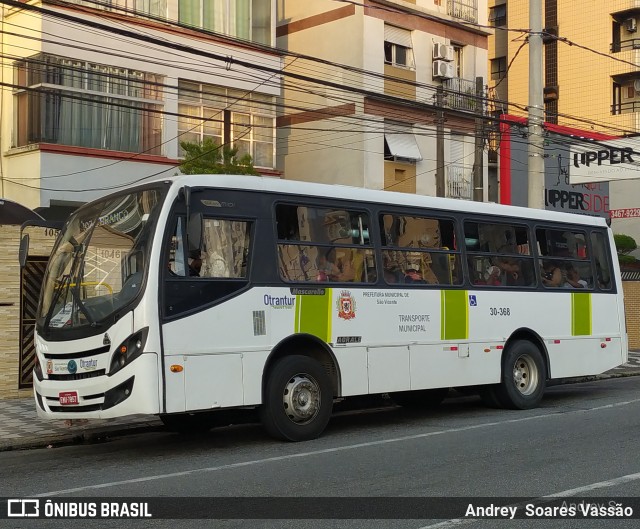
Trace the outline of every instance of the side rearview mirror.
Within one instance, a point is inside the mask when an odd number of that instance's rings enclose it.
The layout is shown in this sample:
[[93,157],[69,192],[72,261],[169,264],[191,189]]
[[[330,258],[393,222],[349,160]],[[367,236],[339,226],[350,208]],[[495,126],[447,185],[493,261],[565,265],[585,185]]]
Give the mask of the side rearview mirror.
[[187,236],[188,241],[189,245],[189,251],[194,250],[200,249],[202,245],[202,239],[203,217],[201,213],[196,213],[189,216]]
[[21,268],[25,268],[29,250],[29,234],[24,234],[20,242],[19,253],[19,263]]

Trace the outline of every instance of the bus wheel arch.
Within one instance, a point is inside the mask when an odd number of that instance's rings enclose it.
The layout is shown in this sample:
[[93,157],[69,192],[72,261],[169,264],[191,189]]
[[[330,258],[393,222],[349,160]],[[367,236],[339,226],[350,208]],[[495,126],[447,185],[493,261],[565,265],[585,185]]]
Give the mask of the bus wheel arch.
[[544,342],[538,334],[528,329],[519,329],[510,336],[505,345],[501,361],[501,382],[493,388],[494,400],[503,407],[514,409],[530,409],[538,406],[543,396],[549,374],[548,354]]
[[503,354],[511,344],[518,340],[525,340],[530,342],[538,348],[543,358],[545,371],[544,375],[546,380],[550,380],[550,362],[547,348],[541,336],[536,332],[528,328],[519,328],[511,334],[505,343]]
[[284,341],[272,352],[265,366],[263,377],[263,393],[262,404],[259,409],[261,422],[268,433],[275,438],[290,441],[302,441],[316,438],[323,432],[331,416],[334,396],[338,385],[337,366],[333,357],[318,340],[298,335]]
[[322,365],[332,382],[333,392],[333,396],[341,396],[341,376],[337,360],[331,348],[324,342],[313,335],[305,334],[297,334],[288,337],[281,341],[273,348],[266,361],[263,372],[262,385],[262,394],[264,395],[268,375],[269,371],[278,360],[284,357],[292,355],[298,355],[307,356],[313,359]]

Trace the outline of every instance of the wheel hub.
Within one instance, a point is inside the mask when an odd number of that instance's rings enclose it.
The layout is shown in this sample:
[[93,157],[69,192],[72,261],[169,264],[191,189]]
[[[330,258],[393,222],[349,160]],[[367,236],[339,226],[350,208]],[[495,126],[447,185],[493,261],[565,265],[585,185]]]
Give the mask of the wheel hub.
[[538,373],[536,365],[532,358],[527,355],[521,355],[515,362],[513,370],[513,375],[515,386],[521,394],[528,395],[534,392],[537,386],[538,380]]
[[283,403],[286,414],[292,421],[301,424],[309,422],[317,415],[320,407],[320,389],[318,384],[311,376],[304,374],[298,374],[291,378],[285,387],[283,395]]

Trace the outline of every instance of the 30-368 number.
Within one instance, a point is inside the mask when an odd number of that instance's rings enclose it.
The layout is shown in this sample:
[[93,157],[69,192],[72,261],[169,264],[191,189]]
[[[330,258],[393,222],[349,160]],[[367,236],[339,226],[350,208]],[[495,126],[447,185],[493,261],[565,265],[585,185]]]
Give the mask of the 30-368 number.
[[506,307],[491,307],[490,310],[490,315],[493,316],[510,316],[510,308]]

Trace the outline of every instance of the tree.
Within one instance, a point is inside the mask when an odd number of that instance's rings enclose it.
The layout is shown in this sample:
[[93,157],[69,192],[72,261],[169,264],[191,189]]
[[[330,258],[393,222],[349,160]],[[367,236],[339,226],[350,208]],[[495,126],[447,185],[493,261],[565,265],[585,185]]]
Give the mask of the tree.
[[631,264],[637,261],[635,257],[629,254],[637,249],[637,245],[635,239],[629,235],[621,234],[614,234],[614,240],[618,257],[620,264]]
[[180,144],[185,153],[185,160],[180,164],[180,169],[183,174],[242,174],[255,175],[259,174],[253,167],[252,157],[248,154],[237,157],[238,147],[218,146],[211,138],[207,138],[201,143],[181,142]]

